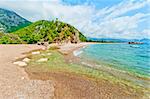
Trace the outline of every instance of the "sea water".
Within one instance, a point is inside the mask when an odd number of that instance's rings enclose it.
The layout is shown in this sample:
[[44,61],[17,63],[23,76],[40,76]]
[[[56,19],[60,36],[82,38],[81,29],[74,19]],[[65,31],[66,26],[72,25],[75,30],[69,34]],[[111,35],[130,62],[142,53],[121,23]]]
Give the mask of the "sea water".
[[78,56],[82,58],[85,58],[97,63],[102,64],[106,67],[109,67],[120,70],[130,73],[136,76],[144,77],[149,78],[150,76],[150,45],[148,44],[140,44],[136,45],[128,44],[91,44],[84,48],[79,51],[76,56]]

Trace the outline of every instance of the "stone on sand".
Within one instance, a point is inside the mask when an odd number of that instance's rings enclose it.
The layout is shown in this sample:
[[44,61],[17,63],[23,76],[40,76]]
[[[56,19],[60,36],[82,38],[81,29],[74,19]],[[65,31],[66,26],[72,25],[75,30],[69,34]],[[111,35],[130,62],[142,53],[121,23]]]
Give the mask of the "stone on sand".
[[42,47],[42,50],[46,50],[45,46],[43,49]]
[[53,53],[47,53],[47,55],[51,55]]
[[48,61],[48,58],[40,58],[40,59],[36,61],[38,62],[44,62]]
[[26,77],[21,77],[21,80],[24,80],[25,78]]
[[37,52],[32,52],[33,55],[38,54],[40,54],[40,51],[35,51]]
[[13,64],[17,65],[22,67],[27,66],[27,63],[22,61],[18,61],[13,63]]
[[49,56],[53,53],[48,53],[44,54],[44,53],[40,55],[47,56]]
[[25,62],[29,62],[31,60],[29,58],[25,58],[21,61]]

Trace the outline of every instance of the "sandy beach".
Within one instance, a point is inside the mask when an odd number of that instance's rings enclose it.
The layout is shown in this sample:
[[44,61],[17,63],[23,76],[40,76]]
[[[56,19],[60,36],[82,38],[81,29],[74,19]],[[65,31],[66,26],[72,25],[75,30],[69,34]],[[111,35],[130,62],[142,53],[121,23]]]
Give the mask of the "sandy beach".
[[20,58],[26,56],[22,54],[22,53],[37,49],[39,49],[43,48],[43,46],[31,45],[0,45],[0,99],[34,99],[32,98],[41,99],[46,99],[50,98],[54,95],[53,92],[54,92],[53,83],[52,81],[31,80],[29,79],[27,74],[24,70],[24,68],[21,68],[13,64],[13,60],[14,61],[18,58]]
[[[18,58],[25,57],[23,53],[38,49],[43,49],[44,47],[45,46],[33,45],[0,45],[0,94],[0,98],[7,99],[13,98],[18,99],[27,99],[31,98],[42,99],[90,99],[120,99],[130,99],[128,98],[137,99],[141,99],[142,96],[137,93],[132,91],[132,89],[117,84],[113,84],[108,81],[101,79],[95,82],[95,81],[90,78],[72,73],[58,72],[34,72],[34,73],[29,71],[25,72],[24,68],[19,67],[13,64],[14,61]],[[59,52],[64,53],[62,54],[67,55],[75,50],[76,50],[85,46],[94,43],[81,43],[79,44],[69,44],[61,46],[58,47],[60,47]]]

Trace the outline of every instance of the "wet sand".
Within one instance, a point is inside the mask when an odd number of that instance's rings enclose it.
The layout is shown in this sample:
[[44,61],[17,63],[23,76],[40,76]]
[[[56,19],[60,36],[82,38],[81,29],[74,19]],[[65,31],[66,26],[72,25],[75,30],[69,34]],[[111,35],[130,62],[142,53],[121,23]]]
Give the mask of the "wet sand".
[[[140,99],[142,96],[143,95],[138,92],[136,92],[131,88],[127,86],[123,86],[120,84],[115,84],[110,82],[110,81],[102,79],[93,79],[93,78],[78,74],[67,72],[54,72],[56,71],[48,72],[44,72],[41,70],[35,68],[33,71],[28,69],[27,71],[31,79],[41,79],[45,80],[49,79],[55,82],[55,93],[54,98],[57,99],[131,99]],[[81,43],[77,44],[67,44],[59,46],[60,49],[57,50],[64,55],[64,59],[65,59],[67,63],[74,63],[72,62],[79,64],[77,63],[81,60],[80,59],[73,56],[73,51],[77,50],[90,44],[96,44],[94,43]]]

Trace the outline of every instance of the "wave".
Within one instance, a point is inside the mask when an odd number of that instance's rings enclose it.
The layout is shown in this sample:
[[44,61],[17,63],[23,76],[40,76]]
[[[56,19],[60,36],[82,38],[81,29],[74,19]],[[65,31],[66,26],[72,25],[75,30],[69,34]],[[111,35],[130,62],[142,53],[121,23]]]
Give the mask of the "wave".
[[76,56],[80,55],[80,54],[84,52],[81,50],[77,50],[73,52],[73,55]]

